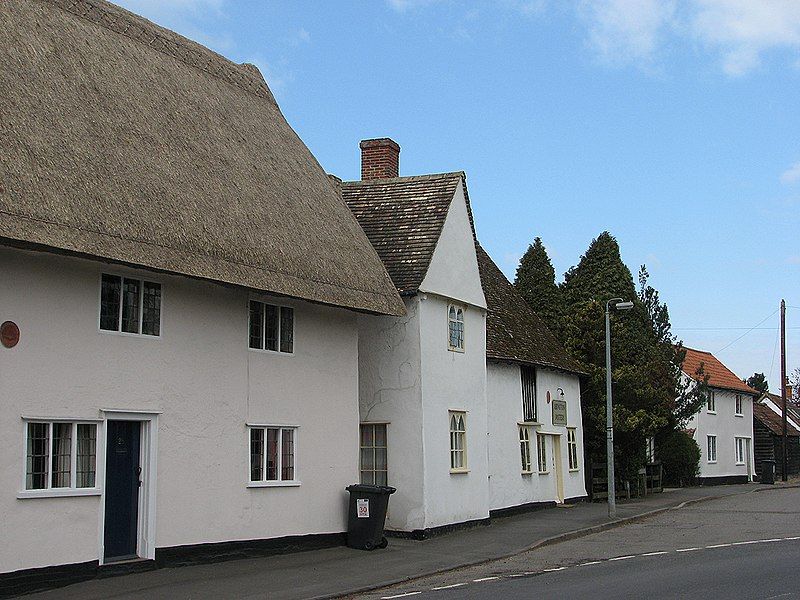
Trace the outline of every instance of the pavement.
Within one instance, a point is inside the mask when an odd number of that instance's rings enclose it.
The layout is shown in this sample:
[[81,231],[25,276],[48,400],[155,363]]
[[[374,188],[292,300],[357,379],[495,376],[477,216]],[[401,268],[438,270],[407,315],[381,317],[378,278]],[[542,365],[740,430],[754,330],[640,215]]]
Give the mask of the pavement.
[[672,490],[617,504],[617,520],[609,520],[605,503],[582,503],[496,519],[490,525],[459,531],[422,541],[390,539],[388,548],[368,552],[341,547],[291,554],[185,567],[163,569],[103,579],[97,579],[24,597],[31,599],[97,600],[102,599],[179,599],[232,598],[316,599],[341,597],[388,586],[443,572],[513,556],[532,549],[600,532],[661,514],[673,508],[720,498],[780,487],[754,484],[699,487]]
[[738,598],[800,598],[800,586],[796,573],[800,550],[800,488],[785,486],[761,486],[758,493],[742,493],[690,504],[618,527],[471,567],[449,571],[356,596],[360,600],[385,600],[412,597],[416,600],[559,598],[595,600],[599,598],[700,598],[704,600]]

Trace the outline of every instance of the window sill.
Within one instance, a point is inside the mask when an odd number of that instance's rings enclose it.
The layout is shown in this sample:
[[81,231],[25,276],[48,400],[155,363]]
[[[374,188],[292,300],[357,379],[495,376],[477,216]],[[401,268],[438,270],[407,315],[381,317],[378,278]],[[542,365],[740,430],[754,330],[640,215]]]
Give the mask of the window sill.
[[467,474],[470,472],[469,469],[450,469],[450,474],[453,475],[458,475]]
[[539,427],[543,425],[543,423],[538,421],[518,421],[517,423],[519,427],[520,426]]
[[707,464],[715,464],[718,462],[715,460],[711,460],[707,461]]
[[253,348],[248,346],[248,350],[255,353],[261,354],[272,355],[276,355],[288,357],[292,357],[296,354],[294,351],[290,352],[284,352],[276,350],[270,350],[257,348]]
[[549,475],[550,473],[550,471],[540,471],[539,470],[538,475]]
[[301,481],[295,480],[290,481],[268,481],[252,482],[248,483],[247,488],[259,488],[282,487],[298,487],[301,485]]
[[707,409],[707,414],[715,415],[717,414],[715,410],[714,411],[708,410]]
[[734,416],[736,417],[743,418],[744,416],[744,414],[742,413],[735,413]]
[[465,349],[461,348],[448,347],[448,351],[451,352],[463,354],[465,353]]
[[521,471],[521,476],[525,477],[529,477],[533,475],[533,471]]
[[59,488],[57,489],[25,490],[18,491],[17,496],[18,499],[44,498],[65,497],[96,496],[100,496],[102,491],[98,488]]
[[746,463],[742,462],[737,462],[736,461],[735,466],[741,466],[741,467],[745,466]]
[[127,332],[116,330],[107,330],[98,328],[98,333],[106,335],[114,335],[124,337],[128,337],[146,339],[150,339],[159,340],[162,338],[162,334],[155,335],[151,334],[147,334],[131,332]]
[[581,470],[578,468],[572,468],[568,470],[570,471],[568,472],[573,473],[577,473]]

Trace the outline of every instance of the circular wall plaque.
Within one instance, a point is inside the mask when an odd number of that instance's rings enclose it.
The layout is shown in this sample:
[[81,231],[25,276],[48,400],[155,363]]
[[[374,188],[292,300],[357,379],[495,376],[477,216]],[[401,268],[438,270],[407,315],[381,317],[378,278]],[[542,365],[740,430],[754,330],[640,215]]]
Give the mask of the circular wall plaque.
[[18,344],[20,336],[20,331],[18,326],[13,321],[4,321],[0,327],[0,343],[7,348],[12,348]]

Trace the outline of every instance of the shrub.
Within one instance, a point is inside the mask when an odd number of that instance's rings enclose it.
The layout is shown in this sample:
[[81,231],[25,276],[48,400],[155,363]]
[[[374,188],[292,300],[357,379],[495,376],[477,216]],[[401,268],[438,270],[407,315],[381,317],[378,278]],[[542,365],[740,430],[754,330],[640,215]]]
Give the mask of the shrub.
[[656,456],[662,462],[663,470],[664,485],[671,486],[684,486],[693,484],[699,472],[699,464],[701,453],[698,444],[685,432],[672,430],[658,440],[656,444]]

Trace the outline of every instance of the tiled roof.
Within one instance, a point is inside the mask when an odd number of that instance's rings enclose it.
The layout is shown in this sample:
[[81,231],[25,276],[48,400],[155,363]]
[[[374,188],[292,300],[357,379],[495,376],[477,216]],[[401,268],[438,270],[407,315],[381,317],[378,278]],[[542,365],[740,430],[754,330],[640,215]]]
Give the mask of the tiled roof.
[[686,353],[682,367],[683,372],[691,378],[698,380],[697,372],[702,363],[704,374],[709,376],[708,385],[712,387],[742,392],[756,396],[760,393],[748,386],[714,356],[708,352],[693,349],[683,346]]
[[[766,427],[774,434],[778,435],[782,435],[782,416],[764,404],[758,403],[754,403],[753,408],[754,417]],[[787,435],[794,437],[800,436],[800,432],[792,423],[790,419],[787,419]],[[777,401],[780,402],[780,397]]]
[[487,322],[487,357],[497,359],[555,368],[574,373],[583,374],[580,364],[569,356],[564,348],[506,278],[482,247],[478,246],[477,253],[481,281],[488,307]]
[[457,186],[465,177],[463,171],[440,174],[347,182],[342,182],[342,196],[380,257],[399,292],[409,294],[417,291],[426,274]]
[[[787,417],[800,425],[800,406],[794,401],[790,400],[787,404]],[[782,410],[783,405],[783,401],[780,395],[767,393],[758,402],[763,402],[766,398],[776,405],[779,410]]]

